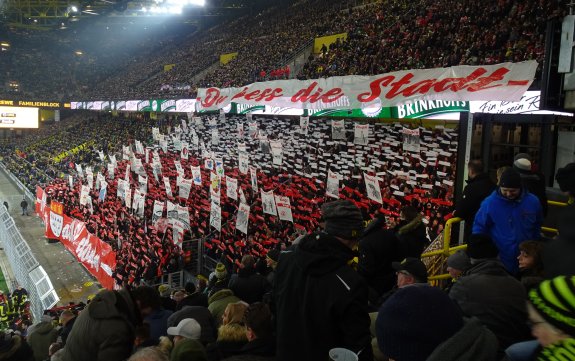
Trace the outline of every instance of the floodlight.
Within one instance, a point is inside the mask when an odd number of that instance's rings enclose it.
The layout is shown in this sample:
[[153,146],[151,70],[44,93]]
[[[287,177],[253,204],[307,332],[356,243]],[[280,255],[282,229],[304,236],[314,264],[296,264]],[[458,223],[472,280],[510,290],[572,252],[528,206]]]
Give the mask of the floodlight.
[[70,12],[78,12],[78,8],[75,6],[73,4],[70,8]]

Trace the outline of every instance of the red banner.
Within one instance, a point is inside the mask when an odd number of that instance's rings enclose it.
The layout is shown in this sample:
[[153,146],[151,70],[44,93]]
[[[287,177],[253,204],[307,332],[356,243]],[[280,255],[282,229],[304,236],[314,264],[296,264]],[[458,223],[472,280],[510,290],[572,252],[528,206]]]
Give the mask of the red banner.
[[36,208],[36,212],[43,220],[46,227],[45,236],[50,239],[58,239],[75,257],[100,283],[104,287],[108,289],[114,289],[114,282],[112,274],[116,266],[116,255],[111,246],[88,232],[86,228],[85,223],[73,218],[56,213],[46,206],[46,196],[44,191],[39,187],[37,187],[36,198],[37,196]]

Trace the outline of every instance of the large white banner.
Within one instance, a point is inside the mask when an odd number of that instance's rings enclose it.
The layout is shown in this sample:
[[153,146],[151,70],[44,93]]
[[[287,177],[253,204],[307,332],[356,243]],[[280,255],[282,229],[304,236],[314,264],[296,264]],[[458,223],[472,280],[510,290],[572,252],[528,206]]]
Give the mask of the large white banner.
[[304,109],[359,109],[367,107],[380,106],[386,107],[401,104],[409,100],[433,100],[437,99],[461,101],[482,100],[493,100],[518,101],[532,83],[538,65],[535,60],[517,63],[503,63],[494,65],[472,66],[463,65],[445,68],[406,70],[371,76],[346,76],[307,80],[294,79],[252,83],[243,87],[222,89],[213,87],[198,89],[198,110],[216,110],[229,105],[232,101],[240,104],[263,105]]

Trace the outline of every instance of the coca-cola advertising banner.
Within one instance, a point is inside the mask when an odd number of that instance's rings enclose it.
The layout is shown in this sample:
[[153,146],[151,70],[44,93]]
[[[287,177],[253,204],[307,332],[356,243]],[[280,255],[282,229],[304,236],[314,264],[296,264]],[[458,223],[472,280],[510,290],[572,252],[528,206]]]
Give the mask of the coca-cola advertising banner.
[[441,99],[441,100],[464,101],[481,100],[518,101],[527,90],[533,81],[537,67],[537,61],[479,66],[458,66],[443,68],[398,71],[374,76],[342,76],[311,80],[280,80],[254,83],[243,87],[222,89],[213,87],[198,89],[197,110],[215,110],[229,106],[232,102],[253,105],[264,105],[305,109],[361,109],[367,107],[400,105],[408,101]]
[[35,208],[38,215],[43,219],[45,226],[45,236],[50,239],[58,239],[76,258],[100,283],[104,287],[108,289],[114,289],[114,282],[112,275],[116,265],[116,254],[109,245],[87,231],[85,223],[73,218],[63,215],[58,214],[52,210],[46,204],[46,195],[42,188],[37,187],[36,195],[37,199]]

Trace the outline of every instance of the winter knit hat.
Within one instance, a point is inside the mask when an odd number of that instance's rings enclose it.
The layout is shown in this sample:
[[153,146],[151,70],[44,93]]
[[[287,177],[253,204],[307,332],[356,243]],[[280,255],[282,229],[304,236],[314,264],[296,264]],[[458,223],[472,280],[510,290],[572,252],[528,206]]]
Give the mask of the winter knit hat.
[[542,317],[551,325],[571,336],[575,336],[575,276],[565,277],[567,276],[559,276],[550,280],[546,280],[540,283],[540,285],[529,292],[529,298],[531,303]]
[[225,278],[227,275],[227,270],[224,264],[223,263],[219,263],[216,265],[215,272],[214,270],[216,278],[221,279],[219,280],[225,279]]
[[569,192],[573,196],[575,196],[575,162],[567,164],[565,167],[557,169],[556,179],[562,192]]
[[171,292],[171,287],[167,284],[162,284],[158,286],[158,291],[161,297],[169,297]]
[[473,234],[468,238],[467,251],[467,255],[471,258],[476,259],[495,258],[498,256],[499,252],[498,248],[493,242],[490,236],[482,234]]
[[340,237],[349,240],[353,240],[360,237],[364,228],[363,218],[360,210],[354,203],[348,200],[340,200],[332,202],[325,203],[321,208],[322,217],[325,223],[324,231],[333,236]]
[[379,348],[383,354],[397,361],[423,361],[433,352],[435,348],[452,336],[463,327],[463,319],[457,307],[445,292],[437,288],[426,285],[420,286],[408,286],[400,289],[384,303],[379,312],[376,322],[376,333]]
[[466,252],[462,250],[458,250],[458,251],[451,255],[447,258],[447,266],[458,270],[464,271],[471,267],[471,265],[469,257]]
[[510,169],[505,170],[501,176],[499,183],[500,188],[501,187],[508,188],[522,188],[521,177],[518,171],[512,168],[508,168]]
[[521,158],[516,160],[515,160],[513,164],[513,167],[520,172],[530,172],[531,170],[531,161],[525,158]]

